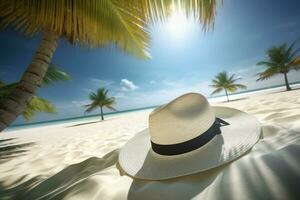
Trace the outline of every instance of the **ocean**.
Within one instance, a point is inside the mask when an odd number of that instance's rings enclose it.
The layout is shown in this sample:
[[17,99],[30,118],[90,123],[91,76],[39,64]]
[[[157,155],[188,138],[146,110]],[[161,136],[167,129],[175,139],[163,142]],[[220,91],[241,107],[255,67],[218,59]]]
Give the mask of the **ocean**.
[[[60,119],[48,121],[43,121],[31,123],[22,124],[18,124],[12,125],[5,130],[6,131],[12,131],[22,129],[35,127],[49,125],[53,125],[65,123],[80,122],[86,122],[90,121],[99,120],[100,115],[90,115],[88,116],[79,116],[77,117]],[[277,92],[285,91],[285,85],[274,85],[276,86],[261,88],[259,89],[243,91],[234,93],[229,95],[230,100],[236,100],[248,97],[251,95],[258,95],[270,93]],[[134,112],[139,111],[156,108],[158,105],[154,106],[133,109],[127,110],[108,113],[103,114],[106,117],[111,117],[126,113]],[[226,96],[224,95],[220,95],[212,97],[208,97],[209,102],[214,103],[219,102],[226,101]],[[300,88],[300,82],[296,82],[289,85],[293,88],[296,89]]]

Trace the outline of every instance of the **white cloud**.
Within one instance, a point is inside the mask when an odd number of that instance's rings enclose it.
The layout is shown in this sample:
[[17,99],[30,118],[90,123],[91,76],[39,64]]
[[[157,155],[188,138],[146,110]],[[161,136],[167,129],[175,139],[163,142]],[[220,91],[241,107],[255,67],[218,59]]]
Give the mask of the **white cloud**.
[[120,85],[121,85],[121,89],[124,91],[132,91],[138,89],[138,85],[137,87],[133,82],[126,79],[122,79]]
[[148,83],[152,84],[156,84],[156,81],[152,80]]
[[[173,99],[183,94],[191,92],[197,92],[207,96],[209,96],[211,89],[209,86],[210,82],[209,81],[201,82],[189,82],[184,79],[176,81],[178,82],[177,87],[174,87],[173,84],[163,84],[161,88],[157,90],[140,91],[134,91],[127,94],[121,98],[118,98],[116,106],[118,110],[130,109],[134,108],[151,106],[164,104]],[[162,82],[168,83],[166,82],[173,83],[173,81],[168,81],[166,80]]]

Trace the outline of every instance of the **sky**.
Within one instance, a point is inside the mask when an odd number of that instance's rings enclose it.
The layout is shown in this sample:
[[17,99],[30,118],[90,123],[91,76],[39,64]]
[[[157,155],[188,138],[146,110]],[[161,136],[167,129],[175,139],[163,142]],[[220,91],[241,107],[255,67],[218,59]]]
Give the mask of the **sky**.
[[[192,19],[188,19],[178,14],[170,18],[167,22],[151,25],[151,40],[150,47],[151,59],[143,60],[127,54],[118,49],[110,47],[91,49],[71,45],[65,40],[61,39],[51,62],[58,66],[72,76],[72,80],[68,82],[59,82],[53,85],[41,88],[38,92],[38,96],[45,98],[54,103],[57,109],[57,114],[38,114],[33,122],[81,116],[85,113],[83,105],[89,103],[88,94],[102,87],[109,89],[109,95],[116,97],[117,103],[115,107],[119,110],[126,110],[163,104],[184,93],[191,92],[197,92],[209,96],[213,89],[209,86],[212,80],[217,73],[224,71],[242,78],[241,83],[247,86],[249,90],[272,86],[285,83],[283,77],[279,75],[266,81],[256,82],[255,74],[263,70],[264,66],[256,66],[257,62],[265,59],[265,53],[268,48],[285,43],[290,43],[300,37],[300,0],[253,0],[249,1],[233,0],[225,0],[218,7],[214,30],[203,33],[200,25]],[[28,38],[9,29],[0,32],[1,53],[0,58],[0,80],[8,83],[19,80],[30,61],[40,41],[40,37]],[[291,71],[288,75],[290,83],[300,81],[300,72]],[[20,116],[15,123],[24,123]]]

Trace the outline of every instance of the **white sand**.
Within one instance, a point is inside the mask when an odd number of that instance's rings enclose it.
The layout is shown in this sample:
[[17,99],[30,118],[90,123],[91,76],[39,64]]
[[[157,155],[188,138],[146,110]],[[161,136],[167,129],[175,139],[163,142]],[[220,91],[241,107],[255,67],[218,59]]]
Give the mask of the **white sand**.
[[[262,138],[248,154],[230,164],[206,172],[166,181],[149,181],[135,180],[123,174],[116,163],[119,149],[125,142],[137,133],[147,127],[147,121],[150,110],[124,114],[108,119],[103,122],[92,123],[80,122],[40,127],[0,133],[0,199],[109,199],[199,199],[299,199],[300,195],[299,185],[300,181],[300,89],[295,91],[253,96],[249,98],[228,103],[219,103],[214,105],[230,106],[255,115],[261,121],[263,128]],[[10,138],[16,138],[8,141],[2,141]],[[33,143],[26,146],[25,143]]]

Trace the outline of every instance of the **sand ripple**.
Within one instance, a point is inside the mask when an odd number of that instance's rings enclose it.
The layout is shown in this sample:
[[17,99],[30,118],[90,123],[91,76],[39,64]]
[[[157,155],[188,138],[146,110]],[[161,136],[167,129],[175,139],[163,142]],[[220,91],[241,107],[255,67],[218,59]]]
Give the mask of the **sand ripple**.
[[[136,180],[126,176],[117,163],[118,149],[135,134],[147,127],[147,118],[150,110],[121,115],[110,119],[104,122],[90,123],[85,122],[50,126],[3,133],[0,142],[0,182],[0,199],[144,199],[230,199],[289,199],[297,199],[300,195],[298,187],[300,182],[300,90],[257,96],[237,101],[215,105],[229,106],[243,110],[256,116],[261,122],[263,129],[261,139],[251,152],[234,162],[207,172],[165,181],[148,181]],[[12,147],[4,149],[2,147]]]

